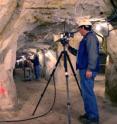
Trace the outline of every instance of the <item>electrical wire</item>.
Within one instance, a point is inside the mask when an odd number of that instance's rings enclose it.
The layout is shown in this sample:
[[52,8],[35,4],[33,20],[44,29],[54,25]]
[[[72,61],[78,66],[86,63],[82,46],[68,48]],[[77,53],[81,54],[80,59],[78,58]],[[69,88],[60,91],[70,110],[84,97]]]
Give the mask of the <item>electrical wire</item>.
[[51,111],[53,108],[55,104],[56,96],[56,91],[55,78],[53,76],[54,88],[54,93],[55,91],[54,95],[54,99],[52,104],[49,110],[45,113],[41,115],[34,116],[29,118],[27,118],[16,120],[0,120],[0,123],[6,122],[10,122],[8,123],[13,122],[11,123],[16,122],[20,122],[32,120],[45,116],[50,112],[51,112]]
[[117,19],[117,6],[113,0],[110,0],[111,3],[114,9],[113,15],[110,17],[109,16],[108,22],[111,22]]
[[104,37],[98,33],[94,31],[96,34],[98,36],[102,38],[102,47],[105,53],[106,55],[107,53],[107,44],[105,38],[106,37]]
[[117,6],[113,0],[110,0],[110,1],[112,5],[115,10],[116,12],[117,10]]

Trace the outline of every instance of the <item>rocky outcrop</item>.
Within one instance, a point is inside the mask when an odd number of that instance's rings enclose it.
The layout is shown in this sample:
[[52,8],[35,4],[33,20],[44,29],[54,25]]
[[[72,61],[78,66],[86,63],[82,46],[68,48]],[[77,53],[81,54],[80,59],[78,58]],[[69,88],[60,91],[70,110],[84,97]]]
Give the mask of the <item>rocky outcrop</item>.
[[113,30],[109,33],[109,37],[106,39],[108,39],[107,42],[108,52],[109,54],[107,58],[106,72],[105,76],[106,75],[105,90],[107,92],[105,92],[107,96],[107,98],[109,98],[113,104],[117,105],[117,92],[116,94],[117,88],[117,82],[116,84],[117,80],[117,75],[116,77],[117,73],[117,45],[116,43],[117,39],[116,35],[117,37],[117,30],[115,30],[117,29]]

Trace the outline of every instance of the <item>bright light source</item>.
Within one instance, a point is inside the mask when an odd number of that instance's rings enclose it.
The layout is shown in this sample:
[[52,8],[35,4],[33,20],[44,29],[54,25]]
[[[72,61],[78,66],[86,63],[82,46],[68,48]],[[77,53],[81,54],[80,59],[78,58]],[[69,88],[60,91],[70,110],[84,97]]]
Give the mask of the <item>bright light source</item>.
[[101,25],[99,24],[100,25],[96,25],[95,29],[96,27],[96,31],[100,31],[101,29]]
[[96,32],[97,32],[101,34],[106,37],[108,36],[109,30],[109,26],[107,22],[100,22],[95,24],[95,28]]

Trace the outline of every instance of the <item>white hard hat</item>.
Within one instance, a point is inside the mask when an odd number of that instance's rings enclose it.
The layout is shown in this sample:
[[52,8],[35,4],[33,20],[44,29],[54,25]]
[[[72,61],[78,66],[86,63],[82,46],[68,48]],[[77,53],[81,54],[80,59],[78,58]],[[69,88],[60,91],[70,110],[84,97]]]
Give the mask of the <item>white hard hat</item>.
[[76,23],[77,23],[79,27],[83,25],[90,26],[93,24],[90,22],[88,17],[83,17],[78,19],[77,18]]

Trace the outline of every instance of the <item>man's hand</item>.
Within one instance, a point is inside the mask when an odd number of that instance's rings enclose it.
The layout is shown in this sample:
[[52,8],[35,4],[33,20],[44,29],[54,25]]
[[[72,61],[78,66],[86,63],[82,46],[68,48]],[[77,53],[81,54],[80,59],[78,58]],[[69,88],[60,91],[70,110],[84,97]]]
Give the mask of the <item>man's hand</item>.
[[88,70],[86,72],[86,76],[87,78],[91,78],[92,76],[92,71]]

